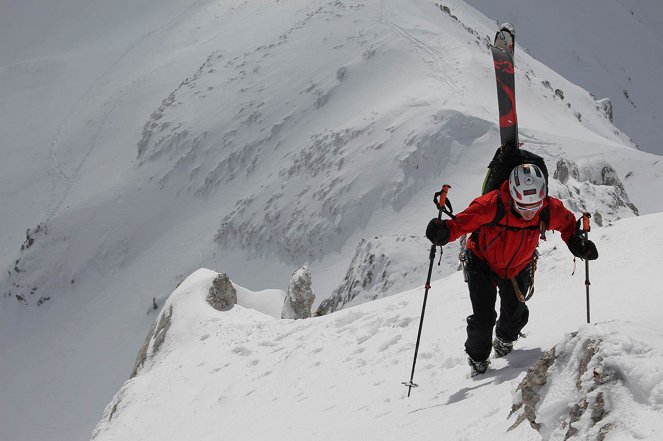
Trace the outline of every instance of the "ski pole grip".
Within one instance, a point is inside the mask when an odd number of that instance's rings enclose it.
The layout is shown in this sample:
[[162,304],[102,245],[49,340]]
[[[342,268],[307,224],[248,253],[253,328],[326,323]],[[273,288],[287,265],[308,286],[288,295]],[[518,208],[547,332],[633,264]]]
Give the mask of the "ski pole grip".
[[448,191],[451,187],[450,186],[445,184],[442,188],[440,192],[435,193],[433,201],[434,201],[435,205],[438,209],[438,210],[442,210],[446,206],[444,205],[449,205],[447,198]]
[[591,217],[590,213],[583,213],[582,220],[582,227],[584,232],[589,232],[590,230],[590,225],[589,218]]

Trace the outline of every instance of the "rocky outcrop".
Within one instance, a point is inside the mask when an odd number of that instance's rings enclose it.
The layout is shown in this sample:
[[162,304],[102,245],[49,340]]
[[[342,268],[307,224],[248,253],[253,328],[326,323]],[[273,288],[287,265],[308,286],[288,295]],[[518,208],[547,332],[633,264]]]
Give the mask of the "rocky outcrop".
[[599,226],[615,221],[621,218],[640,215],[637,207],[629,201],[629,197],[615,169],[607,162],[601,159],[590,159],[577,162],[562,158],[558,161],[552,177],[561,183],[562,187],[556,187],[554,182],[551,182],[551,189],[556,196],[563,200],[566,206],[574,212],[589,212],[593,217],[594,222]]
[[135,377],[139,373],[140,369],[144,366],[147,360],[153,357],[158,353],[162,346],[172,322],[173,309],[172,304],[170,307],[162,312],[157,320],[153,323],[144,343],[137,356],[133,370],[131,374],[131,378]]
[[525,377],[518,386],[517,390],[521,395],[521,400],[512,406],[511,414],[509,416],[519,412],[516,422],[508,430],[512,430],[522,423],[523,421],[528,420],[531,426],[538,431],[540,428],[540,424],[536,422],[536,407],[540,400],[540,392],[543,386],[547,383],[548,371],[550,367],[555,361],[555,347],[545,352],[542,358],[529,368]]
[[613,107],[611,102],[609,98],[605,98],[596,101],[597,107],[598,110],[611,122],[613,122]]
[[214,280],[207,296],[207,302],[215,309],[221,311],[228,311],[233,305],[237,304],[237,293],[227,274],[219,274]]
[[[343,308],[379,299],[411,288],[425,281],[427,264],[425,259],[429,255],[430,243],[424,235],[419,236],[401,234],[397,235],[374,236],[368,239],[362,239],[356,248],[355,253],[343,279],[330,295],[321,302],[315,313],[318,316],[325,315]],[[459,246],[458,241],[446,246],[443,254],[439,257],[443,263],[435,271],[441,278],[451,274],[458,265],[458,254]]]
[[281,318],[286,319],[303,319],[311,317],[311,310],[315,297],[311,287],[312,283],[312,276],[311,271],[307,266],[303,266],[293,273],[289,285],[282,312]]
[[341,284],[333,291],[332,295],[321,303],[316,312],[318,316],[324,315],[339,309],[353,300],[361,293],[377,289],[383,292],[390,288],[391,282],[388,277],[391,264],[390,257],[381,250],[374,250],[380,246],[376,241],[362,239],[356,250],[351,263]]
[[[7,275],[4,283],[6,287],[3,297],[13,297],[20,303],[25,305],[34,304],[40,306],[52,299],[51,296],[44,293],[43,283],[44,281],[35,275],[38,264],[36,264],[36,259],[39,253],[36,249],[35,242],[44,240],[49,232],[46,223],[42,223],[33,228],[26,229],[26,238],[20,249],[19,255],[11,266],[7,270]],[[71,279],[71,285],[75,281]]]
[[[564,434],[564,440],[575,438],[603,440],[614,426],[614,422],[607,418],[611,411],[610,406],[617,387],[624,382],[624,375],[612,364],[604,360],[603,346],[610,347],[610,343],[605,344],[600,337],[582,338],[575,333],[570,336],[568,341],[557,346],[546,352],[540,360],[531,367],[517,389],[517,396],[509,417],[516,416],[516,420],[508,430],[513,430],[524,421],[528,421],[531,427],[541,434],[543,439],[549,439],[551,433]],[[558,406],[560,415],[551,418],[551,403],[556,403],[558,393],[568,394],[569,381],[573,382],[576,392],[569,410],[568,406]],[[546,416],[539,419],[539,409],[546,407]]]

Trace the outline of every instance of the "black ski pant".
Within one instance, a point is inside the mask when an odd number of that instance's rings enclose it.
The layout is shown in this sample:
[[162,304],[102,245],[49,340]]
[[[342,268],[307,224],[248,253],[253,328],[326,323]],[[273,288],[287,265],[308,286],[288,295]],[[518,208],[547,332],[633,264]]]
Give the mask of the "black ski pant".
[[[495,334],[501,339],[508,342],[516,341],[520,332],[528,321],[529,311],[525,303],[519,301],[515,293],[511,280],[498,277],[481,259],[468,250],[466,264],[469,292],[472,305],[473,314],[467,317],[467,339],[465,343],[466,353],[475,361],[488,360],[492,347],[492,334],[498,317],[495,308],[497,292],[500,296],[500,312]],[[529,287],[530,279],[530,265],[515,276],[521,292],[525,293]]]

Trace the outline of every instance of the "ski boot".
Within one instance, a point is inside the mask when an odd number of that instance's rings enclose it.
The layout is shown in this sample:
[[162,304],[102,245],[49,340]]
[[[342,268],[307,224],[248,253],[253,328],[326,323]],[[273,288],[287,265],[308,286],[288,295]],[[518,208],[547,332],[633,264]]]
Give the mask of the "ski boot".
[[475,377],[475,376],[484,374],[487,370],[490,364],[490,360],[479,361],[475,361],[470,357],[468,355],[468,363],[471,368],[470,377]]
[[496,358],[500,358],[505,356],[512,351],[514,342],[508,342],[503,340],[496,336],[492,343],[494,352]]

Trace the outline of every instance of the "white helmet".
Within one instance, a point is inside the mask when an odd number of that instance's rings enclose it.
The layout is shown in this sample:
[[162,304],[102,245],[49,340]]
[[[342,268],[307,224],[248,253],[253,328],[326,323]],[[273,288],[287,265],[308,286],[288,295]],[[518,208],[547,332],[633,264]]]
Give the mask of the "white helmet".
[[533,204],[541,202],[547,196],[547,187],[545,177],[540,168],[533,164],[521,164],[514,168],[511,173],[509,179],[509,189],[511,196],[516,203],[521,204]]

